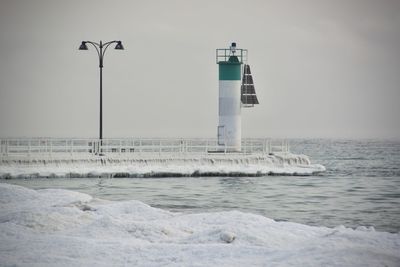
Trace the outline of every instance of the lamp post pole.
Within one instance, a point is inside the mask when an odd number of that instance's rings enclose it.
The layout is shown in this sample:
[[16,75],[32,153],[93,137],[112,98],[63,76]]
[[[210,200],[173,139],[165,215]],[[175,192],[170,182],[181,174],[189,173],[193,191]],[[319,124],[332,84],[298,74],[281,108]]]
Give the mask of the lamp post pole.
[[102,116],[103,112],[102,105],[103,100],[102,91],[102,77],[103,61],[105,53],[107,49],[111,44],[116,43],[115,49],[118,50],[123,50],[124,48],[121,41],[110,41],[103,44],[102,40],[98,43],[90,41],[82,41],[81,46],[80,44],[79,50],[88,50],[87,43],[91,44],[96,50],[98,54],[99,59],[100,79],[100,112],[99,133],[99,138],[101,143],[103,138]]
[[[99,59],[100,80],[100,115],[99,128],[100,126],[99,133],[99,137],[101,141],[103,137],[102,126],[102,112],[103,114],[102,105],[103,101],[102,100],[102,79],[103,61],[103,56],[101,56]],[[103,45],[101,40],[100,42],[100,55],[104,55],[103,54]]]

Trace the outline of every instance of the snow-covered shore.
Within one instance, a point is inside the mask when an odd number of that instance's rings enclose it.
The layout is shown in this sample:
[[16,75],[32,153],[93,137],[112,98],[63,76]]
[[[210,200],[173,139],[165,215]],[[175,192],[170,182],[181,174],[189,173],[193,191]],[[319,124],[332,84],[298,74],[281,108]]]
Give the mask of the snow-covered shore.
[[112,202],[93,198],[89,195],[71,191],[57,189],[33,190],[18,186],[0,183],[0,265],[5,266],[400,266],[400,235],[376,231],[371,227],[361,227],[354,229],[339,226],[335,228],[315,227],[289,222],[277,222],[262,216],[237,211],[191,214],[174,213],[154,208],[138,201],[130,201]]
[[144,156],[132,158],[126,157],[112,157],[106,156],[77,159],[61,158],[40,158],[14,159],[2,160],[0,163],[0,178],[37,177],[145,177],[190,176],[252,176],[275,175],[310,175],[325,171],[325,167],[318,164],[312,164],[307,156],[288,153],[282,153],[271,155],[210,155],[206,156],[196,155],[181,157],[173,157],[153,155],[154,156]]

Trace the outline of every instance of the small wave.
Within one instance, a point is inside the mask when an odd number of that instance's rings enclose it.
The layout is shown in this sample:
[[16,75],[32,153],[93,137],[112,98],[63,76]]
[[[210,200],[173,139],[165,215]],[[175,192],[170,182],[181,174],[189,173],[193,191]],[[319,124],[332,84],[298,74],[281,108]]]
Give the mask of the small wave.
[[362,157],[339,157],[341,158],[336,158],[336,160],[370,160],[370,158]]

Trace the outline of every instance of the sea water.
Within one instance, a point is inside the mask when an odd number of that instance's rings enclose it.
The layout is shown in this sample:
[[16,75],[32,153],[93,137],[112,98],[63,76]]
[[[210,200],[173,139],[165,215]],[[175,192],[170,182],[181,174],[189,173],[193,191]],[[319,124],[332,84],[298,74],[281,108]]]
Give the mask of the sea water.
[[328,171],[317,176],[276,176],[254,177],[195,177],[163,178],[50,178],[14,179],[0,181],[37,189],[50,188],[63,188],[86,193],[98,198],[113,200],[140,200],[152,206],[168,210],[189,213],[236,210],[263,215],[278,221],[296,222],[309,225],[333,227],[343,225],[347,227],[372,226],[379,231],[400,232],[400,141],[364,140],[360,141],[348,140],[304,139],[306,140],[290,140],[292,153],[302,153],[310,156],[312,162],[324,165]]

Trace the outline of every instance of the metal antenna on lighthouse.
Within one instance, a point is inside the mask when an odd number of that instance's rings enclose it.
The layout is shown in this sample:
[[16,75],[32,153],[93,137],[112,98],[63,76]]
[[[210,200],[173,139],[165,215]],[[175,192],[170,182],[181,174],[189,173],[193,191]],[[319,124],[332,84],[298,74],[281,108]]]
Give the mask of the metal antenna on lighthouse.
[[232,55],[234,55],[236,51],[236,43],[234,42],[232,42],[230,48],[230,52],[231,50]]

